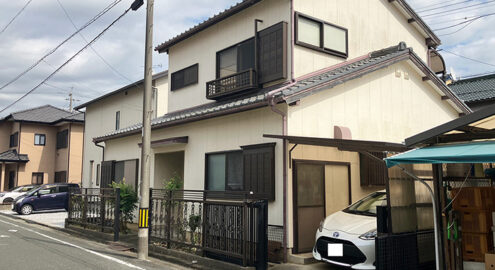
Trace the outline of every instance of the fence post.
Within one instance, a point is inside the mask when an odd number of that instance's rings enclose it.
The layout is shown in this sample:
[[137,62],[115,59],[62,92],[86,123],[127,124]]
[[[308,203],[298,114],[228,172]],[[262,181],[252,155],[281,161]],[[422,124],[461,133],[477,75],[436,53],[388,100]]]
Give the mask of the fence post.
[[167,193],[169,193],[167,205],[166,217],[167,227],[166,236],[167,244],[167,248],[170,248],[171,229],[171,214],[172,196],[172,190],[171,190]]
[[148,220],[148,227],[149,225],[148,232],[148,245],[151,241],[152,230],[153,210],[153,190],[151,187],[149,190],[149,203]]
[[87,218],[88,206],[88,202],[87,198],[88,198],[87,194],[87,190],[85,190],[84,198],[83,203],[83,216],[82,214],[83,222],[83,228],[85,228],[86,230],[87,224]]
[[71,201],[72,199],[73,193],[72,189],[74,188],[69,188],[68,200],[67,209],[68,214],[67,215],[67,219],[66,217],[64,227],[67,228],[69,224],[69,221],[71,217],[72,207]]
[[205,254],[206,256],[204,248],[206,244],[206,231],[208,230],[207,227],[207,213],[206,196],[207,196],[206,192],[203,192],[202,219],[202,227],[201,232],[202,244],[201,242],[202,248],[202,255],[204,258]]
[[104,189],[100,189],[99,196],[100,194],[100,221],[101,229],[100,227],[101,232],[104,232],[105,220],[105,207],[106,209],[105,200],[105,191]]
[[114,216],[114,240],[115,242],[119,241],[120,221],[120,188],[115,188],[115,197]]
[[242,223],[243,229],[243,239],[242,243],[243,247],[243,253],[242,251],[243,257],[243,266],[246,267],[247,265],[248,242],[248,236],[247,232],[249,227],[248,224],[248,209],[246,200],[244,200],[242,209],[243,209],[242,213],[243,221],[243,225]]
[[268,218],[268,203],[265,199],[256,203],[258,210],[258,216],[257,221],[258,219],[257,228],[258,234],[256,246],[256,269],[267,269],[267,265],[268,257],[267,259],[268,241],[268,234],[267,230]]

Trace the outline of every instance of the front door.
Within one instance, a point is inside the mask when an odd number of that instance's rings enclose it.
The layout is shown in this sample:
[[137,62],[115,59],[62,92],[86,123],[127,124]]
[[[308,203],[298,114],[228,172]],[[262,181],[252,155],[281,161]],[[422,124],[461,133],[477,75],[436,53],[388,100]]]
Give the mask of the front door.
[[15,171],[10,171],[9,173],[8,190],[12,190],[15,186]]
[[295,224],[295,242],[294,253],[302,253],[311,252],[315,241],[314,236],[320,222],[325,216],[325,168],[324,164],[296,162],[294,169],[294,207],[296,223]]

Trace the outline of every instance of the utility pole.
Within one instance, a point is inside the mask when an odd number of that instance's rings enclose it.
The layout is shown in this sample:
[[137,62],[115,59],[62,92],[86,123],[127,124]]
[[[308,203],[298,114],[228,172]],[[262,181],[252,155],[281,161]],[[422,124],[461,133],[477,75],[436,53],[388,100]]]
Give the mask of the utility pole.
[[139,220],[145,222],[139,222],[138,241],[138,259],[142,260],[146,260],[148,256],[148,218],[149,200],[150,196],[149,192],[150,182],[150,152],[151,130],[151,124],[152,110],[151,106],[152,86],[152,51],[153,29],[153,10],[154,0],[147,0],[146,30],[145,51],[144,91],[143,100],[143,113],[142,136],[141,170],[141,179],[139,209]]
[[81,101],[77,99],[74,99],[73,96],[73,88],[75,87],[71,87],[71,89],[68,95],[70,96],[68,97],[70,98],[64,99],[69,101],[69,110],[72,114],[73,110],[73,102],[76,101]]

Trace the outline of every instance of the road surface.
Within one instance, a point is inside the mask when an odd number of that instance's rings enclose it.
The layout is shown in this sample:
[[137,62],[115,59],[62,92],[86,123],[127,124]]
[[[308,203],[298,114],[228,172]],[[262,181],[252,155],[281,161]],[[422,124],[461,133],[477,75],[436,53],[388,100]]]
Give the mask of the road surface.
[[135,253],[117,251],[113,250],[107,245],[77,238],[65,233],[38,225],[28,224],[26,222],[9,218],[4,216],[0,216],[0,269],[12,269],[27,270],[48,269],[52,270],[83,269],[116,269],[123,270],[132,269],[141,270],[145,269],[150,270],[160,269],[183,270],[190,269],[184,267],[161,261],[152,259],[149,261],[140,261],[136,259]]

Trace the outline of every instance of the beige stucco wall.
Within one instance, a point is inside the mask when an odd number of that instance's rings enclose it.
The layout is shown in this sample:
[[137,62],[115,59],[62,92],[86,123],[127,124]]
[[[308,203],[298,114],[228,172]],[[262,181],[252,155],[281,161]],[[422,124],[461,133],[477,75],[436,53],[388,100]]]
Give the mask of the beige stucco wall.
[[[116,112],[120,110],[120,128],[124,128],[142,122],[143,85],[139,84],[126,90],[104,98],[91,104],[86,107],[84,134],[83,173],[83,186],[88,187],[96,187],[96,165],[101,163],[102,153],[102,148],[94,146],[93,138],[104,135],[115,130],[115,122]],[[156,94],[156,116],[158,117],[167,113],[167,105],[168,77],[164,76],[153,81],[154,85],[157,89]],[[90,161],[94,160],[93,170],[90,169]],[[93,171],[93,175],[89,176],[91,171]],[[119,157],[118,160],[124,160]]]
[[[401,41],[405,41],[408,47],[412,47],[417,54],[422,58],[424,62],[427,62],[427,47],[425,41],[425,37],[413,26],[407,22],[407,18],[392,4],[387,0],[375,0],[371,1],[355,0],[333,0],[329,1],[319,0],[294,0],[294,8],[296,12],[299,12],[348,29],[348,59],[352,59],[369,53],[373,51],[396,45]],[[311,72],[317,70],[340,63],[345,59],[334,56],[296,45],[294,53],[295,65],[295,78]]]
[[12,122],[0,122],[0,153],[7,151],[9,148],[10,138],[12,127]]
[[71,124],[70,131],[70,138],[69,140],[70,144],[69,167],[67,177],[67,181],[71,183],[76,183],[81,184],[83,155],[83,147],[84,129],[84,125],[80,124]]
[[[401,143],[406,138],[418,133],[454,119],[458,117],[458,112],[446,101],[442,101],[441,97],[431,85],[422,81],[422,77],[412,68],[408,62],[399,63],[332,88],[302,99],[299,105],[289,107],[289,134],[296,136],[307,136],[332,138],[335,125],[348,127],[352,131],[352,139],[382,141]],[[396,77],[396,71],[400,72],[400,77]],[[404,77],[407,72],[408,78]]]
[[[206,103],[212,101],[206,99],[206,82],[216,79],[216,53],[238,43],[254,36],[254,19],[260,19],[264,21],[258,25],[258,29],[262,30],[275,24],[284,21],[290,24],[290,0],[271,0],[269,1],[263,1],[219,23],[218,23],[174,46],[169,49],[169,74],[198,63],[199,64],[198,79],[198,83],[175,91],[169,91],[169,111],[174,111]],[[288,58],[288,74],[290,74],[290,55]],[[288,44],[290,44],[290,35],[288,35]]]
[[[281,134],[282,124],[281,117],[266,107],[259,109],[230,115],[152,131],[152,141],[175,137],[188,136],[189,140],[187,144],[183,144],[153,148],[151,164],[155,164],[155,154],[169,152],[184,151],[184,175],[185,189],[204,190],[205,181],[205,153],[234,150],[241,150],[239,146],[272,142],[276,142],[275,153],[275,175],[276,201],[269,203],[269,224],[282,225],[282,182],[282,143],[278,140],[262,138],[262,134]],[[137,143],[141,141],[140,134],[117,139],[106,141],[105,160],[120,160],[136,158],[140,158],[140,149]],[[154,178],[155,172],[155,166],[151,165],[151,186],[161,181]],[[281,105],[280,109],[285,110]]]
[[[53,182],[54,177],[56,154],[55,147],[56,149],[56,136],[57,128],[52,126],[22,123],[20,141],[20,154],[28,154],[29,161],[24,165],[19,165],[18,180],[17,185],[22,185],[31,184],[32,180],[32,172],[43,172],[44,176],[43,178],[45,183]],[[46,141],[45,146],[38,145],[34,145],[34,140],[35,134],[46,134]]]

